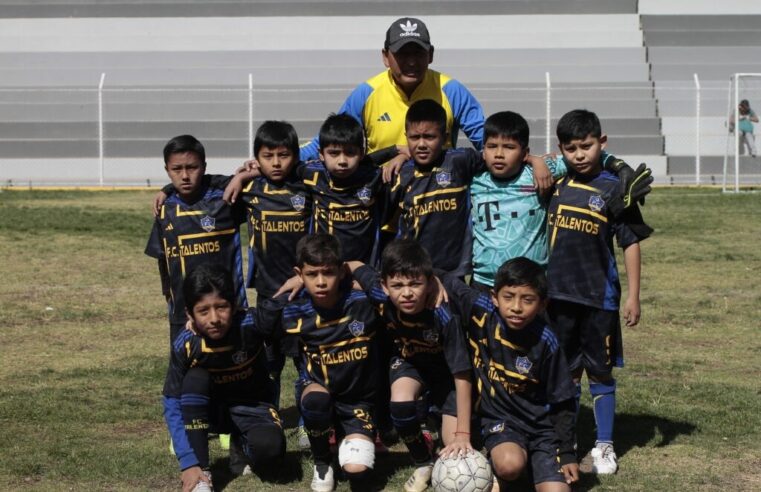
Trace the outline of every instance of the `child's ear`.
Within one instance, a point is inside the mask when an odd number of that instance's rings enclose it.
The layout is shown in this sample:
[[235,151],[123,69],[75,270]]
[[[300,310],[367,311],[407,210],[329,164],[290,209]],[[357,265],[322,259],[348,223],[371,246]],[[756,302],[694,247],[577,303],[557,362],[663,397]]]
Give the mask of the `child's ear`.
[[389,291],[386,284],[386,280],[385,278],[381,280],[381,286],[384,292],[387,296],[389,295]]
[[522,152],[523,152],[523,155],[522,162],[528,162],[528,160],[530,153],[530,149],[529,147],[525,147]]
[[185,312],[187,320],[186,321],[185,328],[190,331],[197,334],[197,332],[194,320],[192,316],[186,307]]
[[297,266],[294,266],[293,269],[294,274],[297,276],[301,277],[302,275],[301,269]]
[[545,298],[540,301],[540,313],[544,313],[546,310],[548,306],[549,302],[549,300]]
[[604,149],[606,148],[607,142],[607,135],[603,133],[599,139],[599,140],[601,144],[601,148]]
[[498,307],[498,304],[496,292],[492,289],[490,289],[491,298],[492,302],[495,307]]

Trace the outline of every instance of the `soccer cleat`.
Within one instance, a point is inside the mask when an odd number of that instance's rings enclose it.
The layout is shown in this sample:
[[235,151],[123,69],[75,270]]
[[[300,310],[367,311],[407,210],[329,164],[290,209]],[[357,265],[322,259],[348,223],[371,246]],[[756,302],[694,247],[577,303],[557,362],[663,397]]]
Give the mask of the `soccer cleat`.
[[416,468],[414,472],[404,484],[404,492],[421,492],[427,489],[430,482],[433,470],[433,464],[431,463]]
[[332,467],[329,465],[313,465],[313,477],[311,483],[311,490],[315,492],[332,492],[335,485],[334,473]]
[[298,439],[298,447],[301,449],[309,449],[310,445],[309,438],[306,430],[303,425],[298,427],[297,433]]
[[592,469],[592,473],[599,474],[615,474],[618,468],[617,461],[617,457],[612,444],[610,443],[597,443],[590,453],[593,460]]
[[213,487],[211,484],[211,472],[204,470],[203,473],[208,479],[209,481],[208,483],[204,481],[200,480],[198,482],[192,490],[191,492],[213,492]]
[[248,459],[243,450],[240,436],[232,435],[230,440],[229,453],[229,468],[232,474],[236,476],[240,476],[249,475],[253,473]]

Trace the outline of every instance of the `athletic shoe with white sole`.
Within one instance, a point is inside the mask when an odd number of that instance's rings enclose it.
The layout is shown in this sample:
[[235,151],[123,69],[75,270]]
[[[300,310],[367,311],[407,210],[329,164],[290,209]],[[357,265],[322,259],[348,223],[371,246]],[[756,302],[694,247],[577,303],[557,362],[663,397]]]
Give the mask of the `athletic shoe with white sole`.
[[618,468],[617,461],[617,457],[612,444],[610,443],[597,443],[590,453],[593,459],[592,469],[592,473],[599,474],[615,474]]
[[330,465],[313,465],[313,477],[311,483],[311,490],[315,492],[332,492],[335,486],[334,472]]
[[208,483],[202,480],[199,480],[195,487],[192,490],[192,492],[213,492],[213,488],[211,480],[211,472],[204,470],[203,473],[208,479],[209,481]]
[[427,489],[431,479],[433,468],[433,463],[418,467],[404,484],[404,488],[405,492],[421,492]]
[[310,449],[310,443],[308,435],[306,430],[303,425],[298,427],[297,433],[298,439],[298,447],[301,449]]

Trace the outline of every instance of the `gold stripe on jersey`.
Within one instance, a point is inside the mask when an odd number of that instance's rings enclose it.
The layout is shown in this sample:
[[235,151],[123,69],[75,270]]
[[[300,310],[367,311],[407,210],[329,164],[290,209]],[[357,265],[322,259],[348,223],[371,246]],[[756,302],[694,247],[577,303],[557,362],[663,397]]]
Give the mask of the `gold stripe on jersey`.
[[230,345],[218,347],[211,347],[207,346],[205,338],[201,337],[201,352],[206,353],[217,353],[226,352],[230,351],[234,349],[234,345]]
[[476,318],[478,317],[474,316],[473,315],[471,319],[475,322],[478,327],[483,329],[485,325],[487,316],[487,312],[486,314],[485,312],[481,318]]
[[263,347],[259,347],[257,351],[250,357],[245,361],[237,365],[223,368],[210,368],[206,369],[211,373],[216,372],[228,372],[232,371],[239,370],[253,363],[259,355]]
[[[499,382],[504,385],[506,383],[512,385],[514,384],[503,380],[497,373],[498,371],[507,376],[523,381],[528,381],[536,384],[540,381],[518,373],[509,370],[503,365],[498,363],[493,360],[490,360],[489,365],[488,376],[490,380]],[[510,386],[505,388],[510,392]]]
[[314,171],[311,179],[304,177],[302,180],[303,183],[312,186],[316,186],[318,182],[319,178],[319,171]]
[[593,187],[579,183],[575,182],[572,178],[568,183],[567,187],[568,186],[582,189],[596,193],[603,193],[597,188]]
[[431,343],[404,337],[399,337],[402,346],[401,349],[401,357],[406,359],[420,353],[435,354],[443,352],[443,347],[438,343]]
[[[355,223],[364,221],[370,219],[370,211],[367,207],[373,204],[375,200],[372,200],[366,205],[358,203],[352,204],[340,204],[333,202],[329,203],[329,208],[325,218],[328,225],[328,234],[334,234],[334,223],[341,222]],[[339,209],[359,209],[357,210],[337,210]],[[320,208],[315,205],[315,212]],[[315,220],[315,225],[318,223]],[[315,217],[317,216],[316,212]]]
[[437,199],[424,204],[418,203],[423,199],[441,195],[455,194],[467,189],[466,185],[461,187],[440,189],[420,194],[413,198],[413,204],[411,214],[414,218],[413,226],[416,238],[419,233],[419,221],[420,217],[432,213],[441,212],[456,211],[458,207],[457,201],[455,196],[445,199]]
[[200,210],[182,211],[182,210],[179,204],[177,204],[176,207],[176,211],[175,213],[176,217],[182,217],[195,216],[204,215],[208,213],[204,210]]
[[327,321],[323,321],[318,314],[316,317],[315,325],[317,329],[327,328],[333,326],[350,321],[351,317],[350,316],[346,316],[339,319],[331,320]]
[[[182,276],[186,276],[185,257],[201,254],[216,253],[220,251],[222,245],[217,241],[213,241],[197,244],[188,245],[183,243],[183,241],[202,238],[209,238],[219,236],[235,234],[235,228],[211,232],[207,232],[178,236],[178,243],[177,247],[180,251],[174,251],[174,248],[165,248],[165,254],[166,258],[179,256]],[[192,248],[184,253],[183,248]]]
[[494,328],[495,336],[495,340],[499,342],[503,345],[522,353],[527,353],[527,349],[521,346],[512,343],[505,339],[500,336],[500,325],[497,323]]
[[291,334],[296,334],[301,332],[302,324],[302,318],[299,318],[295,327],[294,328],[286,329],[286,333]]

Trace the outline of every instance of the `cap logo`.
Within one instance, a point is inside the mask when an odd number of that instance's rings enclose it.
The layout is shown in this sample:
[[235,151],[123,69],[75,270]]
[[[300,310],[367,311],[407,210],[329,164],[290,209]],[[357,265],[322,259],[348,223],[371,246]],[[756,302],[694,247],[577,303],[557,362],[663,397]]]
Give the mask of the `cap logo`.
[[420,33],[416,32],[418,25],[417,23],[412,24],[410,20],[407,20],[406,24],[399,24],[399,26],[404,32],[400,33],[399,37],[408,37],[412,36],[417,37],[421,37]]

